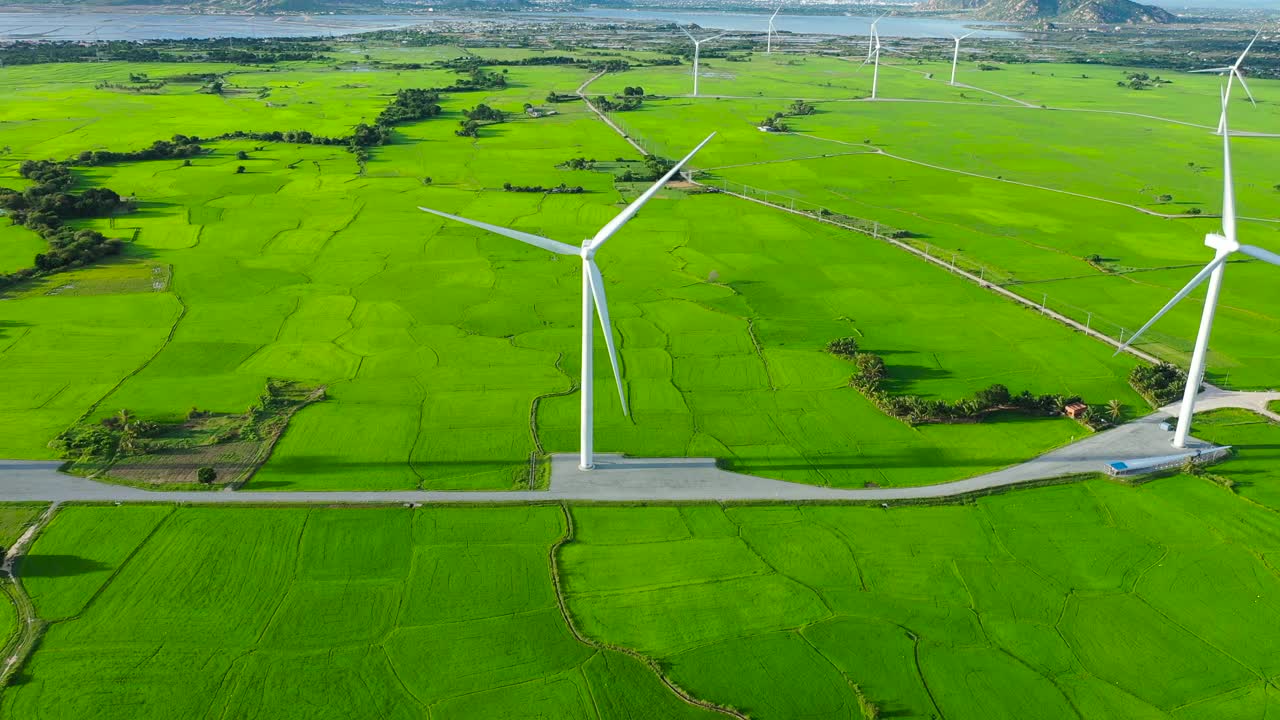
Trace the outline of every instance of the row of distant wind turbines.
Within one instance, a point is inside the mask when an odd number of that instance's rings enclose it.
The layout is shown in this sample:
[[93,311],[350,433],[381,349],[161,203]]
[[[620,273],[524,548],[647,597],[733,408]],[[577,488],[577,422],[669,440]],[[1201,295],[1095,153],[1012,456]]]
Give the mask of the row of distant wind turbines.
[[[877,24],[886,17],[882,15],[870,24],[867,58],[858,69],[868,64],[873,64],[873,78],[870,98],[874,100],[878,98],[878,79],[881,51],[891,51],[882,46]],[[692,63],[693,97],[699,97],[700,51],[702,44],[724,37],[730,33],[724,32],[698,40],[687,28],[680,28],[695,46]],[[975,33],[971,32],[960,36],[953,35],[954,47],[950,85],[956,85],[956,76],[961,42]],[[777,34],[775,20],[782,7],[780,4],[768,19],[767,33],[766,54],[772,54],[774,38]]]
[[[557,254],[579,256],[582,262],[580,421],[579,468],[584,471],[594,468],[594,341],[593,324],[598,318],[608,353],[623,413],[629,415],[602,275],[594,257],[604,244],[629,221],[715,136],[713,132],[644,192],[590,238],[575,246],[545,237],[421,207],[422,211],[508,237]],[[1232,65],[1204,71],[1226,73],[1229,79],[1222,91],[1220,127],[1223,140],[1223,192],[1222,233],[1207,233],[1204,243],[1215,251],[1215,257],[1136,333],[1117,350],[1117,354],[1131,346],[1144,332],[1207,279],[1209,284],[1173,443],[1176,448],[1186,448],[1196,401],[1204,376],[1206,355],[1226,263],[1237,252],[1280,267],[1280,254],[1238,242],[1230,148],[1231,134],[1228,127],[1228,103],[1233,80],[1242,80],[1239,70],[1244,54]]]

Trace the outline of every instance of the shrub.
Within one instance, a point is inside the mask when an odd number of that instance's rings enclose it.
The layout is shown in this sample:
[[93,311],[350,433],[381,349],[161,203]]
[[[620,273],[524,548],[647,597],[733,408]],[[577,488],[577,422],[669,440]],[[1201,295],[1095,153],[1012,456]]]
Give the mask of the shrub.
[[205,466],[207,467],[200,467],[197,471],[197,480],[202,484],[210,485],[217,479],[217,474],[214,468]]

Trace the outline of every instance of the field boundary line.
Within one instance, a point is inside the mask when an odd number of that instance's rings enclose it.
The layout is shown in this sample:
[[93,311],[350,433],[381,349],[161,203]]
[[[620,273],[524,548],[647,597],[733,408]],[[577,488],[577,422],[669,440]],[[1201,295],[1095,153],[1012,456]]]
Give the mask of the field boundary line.
[[13,636],[4,646],[5,664],[0,673],[0,687],[7,687],[13,675],[23,667],[41,638],[48,624],[37,616],[33,601],[26,592],[16,571],[16,561],[23,555],[38,535],[52,520],[59,507],[60,502],[53,502],[7,552],[0,570],[0,579],[8,580],[3,585],[3,592],[13,604],[18,625]]
[[537,470],[540,465],[539,461],[547,458],[548,454],[541,441],[537,426],[537,414],[542,400],[554,397],[563,397],[571,395],[579,390],[579,385],[574,379],[566,374],[561,367],[561,363],[564,357],[564,353],[560,352],[553,366],[569,380],[569,387],[564,390],[545,393],[536,395],[531,402],[529,420],[529,427],[531,438],[535,446],[536,452],[531,454],[530,461],[528,484],[528,490],[535,490],[537,482]]
[[[68,429],[82,422],[95,412],[110,397],[128,381],[147,368],[168,346],[172,341],[181,322],[185,317],[189,309],[187,305],[175,291],[172,295],[179,304],[181,309],[178,315],[174,320],[165,339],[150,357],[124,376],[101,397],[96,401],[70,425]],[[174,270],[171,270],[169,282],[172,287]]]
[[177,506],[176,504],[169,507],[169,512],[164,515],[148,533],[129,553],[85,602],[78,612],[74,615],[53,621],[48,624],[79,619],[106,590],[124,569],[144,547],[176,513]]
[[550,547],[548,557],[553,587],[559,609],[566,625],[576,640],[586,646],[598,650],[609,650],[632,657],[646,665],[670,691],[687,704],[711,711],[745,720],[749,720],[748,716],[736,710],[694,697],[666,676],[662,671],[657,661],[629,648],[618,646],[589,638],[580,631],[573,620],[563,589],[558,559],[559,550],[565,545],[576,540],[576,530],[570,510],[566,504],[558,503],[565,521],[565,531],[557,541]]
[[[849,153],[850,155],[873,154],[939,171],[957,174],[984,180],[1005,183],[1037,190],[1062,194],[1078,198],[1120,206],[1163,219],[1211,219],[1221,217],[1220,214],[1205,213],[1197,214],[1180,213],[1176,214],[1162,213],[1139,206],[1112,199],[1056,188],[957,169],[918,160],[888,152],[880,147],[872,151],[863,153]],[[807,133],[792,132],[788,134],[805,138],[851,146],[865,146],[865,144],[833,139]],[[821,158],[796,158],[793,160],[823,159]]]

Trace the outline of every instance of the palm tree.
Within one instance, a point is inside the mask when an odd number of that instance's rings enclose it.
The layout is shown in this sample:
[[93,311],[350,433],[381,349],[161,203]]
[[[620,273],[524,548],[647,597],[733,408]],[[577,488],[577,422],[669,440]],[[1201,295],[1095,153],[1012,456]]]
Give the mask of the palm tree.
[[1108,402],[1108,414],[1113,421],[1118,421],[1121,417],[1123,413],[1123,407],[1119,400],[1113,399]]
[[119,445],[120,451],[126,454],[132,453],[136,448],[135,440],[137,436],[137,424],[132,414],[126,409],[121,409],[117,414],[117,420],[120,437]]

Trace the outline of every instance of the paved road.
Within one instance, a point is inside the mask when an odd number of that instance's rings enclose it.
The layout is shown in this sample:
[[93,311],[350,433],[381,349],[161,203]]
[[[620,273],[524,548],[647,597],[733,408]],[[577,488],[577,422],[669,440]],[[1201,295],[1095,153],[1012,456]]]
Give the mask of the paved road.
[[[954,497],[1058,477],[1102,471],[1108,462],[1175,454],[1169,443],[1172,435],[1158,426],[1177,409],[1172,406],[1139,420],[1081,440],[1017,466],[959,481],[928,486],[893,488],[839,489],[786,482],[723,471],[709,458],[628,458],[617,455],[599,455],[596,470],[585,474],[576,468],[576,454],[554,455],[549,491],[465,492],[400,491],[396,492],[161,492],[101,483],[59,473],[56,462],[0,461],[0,501],[161,502],[232,504],[260,503],[341,504],[382,503],[469,503],[575,501],[627,502],[651,501],[887,501]],[[1266,403],[1280,398],[1280,393],[1237,393],[1211,389],[1202,396],[1201,408],[1244,407],[1262,412],[1280,423],[1280,416],[1265,410]]]

